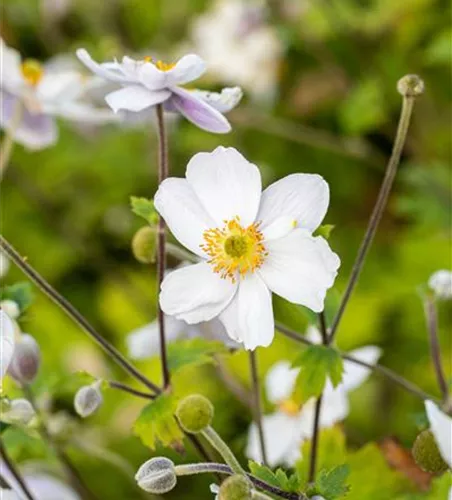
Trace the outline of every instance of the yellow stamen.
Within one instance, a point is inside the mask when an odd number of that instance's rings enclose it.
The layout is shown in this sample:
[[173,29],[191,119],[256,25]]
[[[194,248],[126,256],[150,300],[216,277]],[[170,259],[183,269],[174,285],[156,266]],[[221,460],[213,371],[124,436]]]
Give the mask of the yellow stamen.
[[21,65],[21,71],[24,78],[30,86],[36,86],[40,81],[43,75],[43,69],[39,62],[33,59],[26,59]]
[[152,64],[152,57],[150,56],[145,56],[143,60],[146,62],[151,62]]
[[280,403],[279,407],[281,411],[290,416],[294,416],[298,414],[300,410],[300,405],[298,405],[295,401],[291,399],[287,399]]
[[214,272],[218,273],[223,279],[230,279],[235,283],[237,272],[242,278],[249,272],[253,272],[261,266],[264,261],[267,254],[263,241],[263,236],[259,229],[260,223],[255,223],[245,228],[241,226],[239,216],[225,222],[224,228],[216,228],[210,229],[204,232],[203,237],[205,243],[200,246],[210,258],[208,262],[212,265]]
[[166,63],[160,60],[158,60],[157,62],[156,60],[155,66],[160,70],[166,72],[170,70],[175,67],[175,63]]

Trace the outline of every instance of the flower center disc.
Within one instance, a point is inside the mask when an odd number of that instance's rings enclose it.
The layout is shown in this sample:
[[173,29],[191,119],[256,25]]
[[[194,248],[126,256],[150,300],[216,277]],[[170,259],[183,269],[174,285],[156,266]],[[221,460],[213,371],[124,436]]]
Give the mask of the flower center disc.
[[284,401],[279,405],[281,411],[290,416],[295,416],[299,413],[300,409],[300,405],[298,405],[295,401],[291,399],[288,399]]
[[26,59],[21,65],[21,71],[23,76],[27,83],[32,86],[36,86],[40,81],[43,75],[43,69],[40,63],[33,59]]
[[204,232],[203,237],[205,243],[200,246],[207,254],[210,258],[208,261],[213,267],[214,272],[218,273],[223,278],[229,278],[233,283],[236,281],[237,273],[242,277],[249,272],[253,272],[262,265],[267,254],[266,250],[263,244],[263,236],[259,229],[259,223],[255,223],[245,228],[241,226],[238,216],[229,221],[225,221],[224,227],[211,229]]
[[175,67],[175,63],[166,63],[160,60],[153,62],[152,58],[153,57],[148,56],[144,57],[144,62],[149,62],[153,64],[161,71],[167,72],[168,71]]

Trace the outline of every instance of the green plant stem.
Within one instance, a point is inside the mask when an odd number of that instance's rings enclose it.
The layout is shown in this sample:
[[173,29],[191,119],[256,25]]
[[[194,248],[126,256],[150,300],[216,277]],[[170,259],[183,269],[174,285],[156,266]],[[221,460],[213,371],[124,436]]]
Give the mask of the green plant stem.
[[6,130],[4,138],[0,147],[0,182],[2,180],[8,166],[13,150],[15,144],[14,137],[15,132],[19,126],[21,122],[23,113],[23,106],[18,100],[14,110],[10,128]]
[[262,460],[265,466],[267,463],[267,457],[265,439],[262,422],[262,410],[260,388],[257,364],[257,355],[256,351],[249,351],[249,357],[251,380],[252,387],[253,409],[254,417],[257,426]]
[[152,400],[156,398],[156,395],[141,391],[131,387],[121,382],[115,381],[108,381],[108,383],[111,388],[119,390],[147,400]]
[[356,285],[367,254],[374,237],[386,205],[397,171],[403,149],[405,143],[415,101],[415,96],[403,96],[402,107],[397,132],[391,156],[387,165],[386,172],[376,203],[373,210],[363,239],[360,247],[345,291],[337,313],[332,324],[330,334],[330,342],[333,341],[340,322],[353,291]]
[[19,471],[16,467],[14,463],[9,456],[4,445],[2,438],[0,436],[0,456],[12,475],[19,485],[28,500],[35,500],[35,498],[32,494]]
[[[166,265],[166,252],[165,247],[166,239],[165,222],[162,216],[159,216],[158,227],[157,250],[158,297],[157,298],[159,335],[160,337],[160,352],[162,368],[163,386],[165,390],[170,384],[170,375],[167,357],[165,334],[165,316],[161,308],[159,298],[160,290],[164,277]],[[167,178],[169,173],[168,154],[168,150],[163,109],[163,104],[156,105],[159,145],[159,160],[158,179],[159,185]]]
[[210,425],[200,432],[219,453],[225,461],[231,468],[236,474],[245,475],[245,471],[244,470],[231,450],[214,429]]

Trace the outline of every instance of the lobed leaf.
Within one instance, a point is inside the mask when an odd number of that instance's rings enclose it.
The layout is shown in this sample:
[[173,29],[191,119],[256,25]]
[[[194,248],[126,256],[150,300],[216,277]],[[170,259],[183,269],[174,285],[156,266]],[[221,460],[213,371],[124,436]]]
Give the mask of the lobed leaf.
[[0,300],[11,300],[15,302],[19,307],[21,315],[23,314],[33,301],[34,297],[31,284],[27,282],[20,282],[9,286],[5,286],[1,288],[0,295]]
[[154,201],[143,197],[137,197],[131,196],[130,200],[131,204],[132,212],[146,220],[149,224],[154,225],[158,222],[159,216],[154,206]]
[[279,468],[274,472],[269,468],[256,462],[250,460],[248,464],[250,470],[253,475],[271,485],[282,489],[289,492],[298,492],[300,488],[300,482],[297,474],[295,473],[289,476],[285,471]]
[[197,338],[180,340],[173,342],[169,344],[167,353],[168,359],[168,363],[171,373],[175,373],[184,367],[189,366],[197,366],[214,362],[213,357],[214,354],[227,352],[227,350],[223,343],[209,340],[199,337],[195,337]]

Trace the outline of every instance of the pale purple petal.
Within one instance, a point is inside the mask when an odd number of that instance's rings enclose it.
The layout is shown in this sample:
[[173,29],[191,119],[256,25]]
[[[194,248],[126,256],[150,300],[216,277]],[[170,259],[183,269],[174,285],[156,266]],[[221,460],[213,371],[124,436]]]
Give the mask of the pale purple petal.
[[237,86],[238,87],[229,87],[222,89],[221,93],[200,90],[196,89],[189,92],[202,100],[221,113],[227,113],[237,106],[242,98],[243,92],[241,88]]

